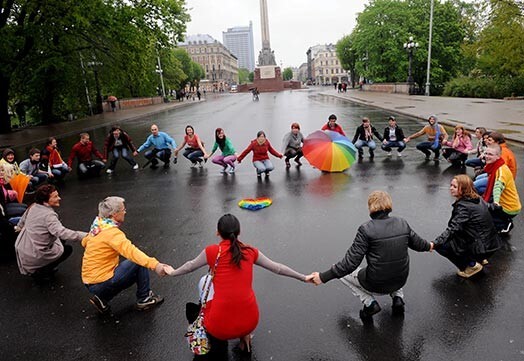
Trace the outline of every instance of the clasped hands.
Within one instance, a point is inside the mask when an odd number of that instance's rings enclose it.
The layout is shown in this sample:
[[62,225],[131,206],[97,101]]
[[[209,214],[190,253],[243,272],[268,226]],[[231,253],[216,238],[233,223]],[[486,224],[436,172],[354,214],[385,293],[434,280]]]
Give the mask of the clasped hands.
[[309,275],[306,276],[305,281],[306,283],[310,283],[315,285],[317,286],[323,283],[321,279],[320,280],[320,276],[319,272],[314,272]]

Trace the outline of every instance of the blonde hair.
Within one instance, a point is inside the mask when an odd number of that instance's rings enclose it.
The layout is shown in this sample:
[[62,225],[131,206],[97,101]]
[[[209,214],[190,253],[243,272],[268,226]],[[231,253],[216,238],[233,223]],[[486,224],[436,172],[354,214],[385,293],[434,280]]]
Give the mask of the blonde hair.
[[390,212],[392,211],[392,198],[387,192],[383,191],[373,191],[368,198],[368,208],[370,214],[381,211]]
[[15,175],[14,166],[10,164],[2,162],[0,162],[0,168],[3,169],[4,173],[4,179],[5,183],[9,183],[10,181],[13,177]]

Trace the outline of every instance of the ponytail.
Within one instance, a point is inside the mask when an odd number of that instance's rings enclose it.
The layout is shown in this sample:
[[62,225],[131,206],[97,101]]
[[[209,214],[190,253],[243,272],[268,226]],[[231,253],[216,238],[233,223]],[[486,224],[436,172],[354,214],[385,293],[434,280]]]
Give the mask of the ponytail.
[[230,243],[230,248],[232,255],[232,261],[236,266],[240,268],[240,263],[245,257],[242,251],[243,246],[234,233],[231,233],[229,237]]
[[222,239],[230,241],[230,251],[232,255],[232,263],[240,268],[240,263],[245,257],[243,251],[244,245],[238,240],[238,236],[240,233],[240,224],[238,220],[235,216],[230,214],[226,214],[219,219],[217,227],[218,232],[222,238]]

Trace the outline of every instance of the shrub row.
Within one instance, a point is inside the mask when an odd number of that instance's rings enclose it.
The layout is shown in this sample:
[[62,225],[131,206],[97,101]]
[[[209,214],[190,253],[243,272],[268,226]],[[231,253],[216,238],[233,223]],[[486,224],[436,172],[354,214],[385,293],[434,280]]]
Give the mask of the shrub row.
[[520,76],[518,77],[496,78],[477,77],[479,78],[465,77],[456,78],[445,84],[443,95],[447,96],[460,97],[489,98],[500,98],[524,95],[524,76]]

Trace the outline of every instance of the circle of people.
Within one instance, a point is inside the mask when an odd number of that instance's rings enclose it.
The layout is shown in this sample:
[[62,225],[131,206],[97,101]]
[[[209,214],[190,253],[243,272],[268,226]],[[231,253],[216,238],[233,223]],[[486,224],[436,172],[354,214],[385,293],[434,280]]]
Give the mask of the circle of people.
[[[27,176],[34,187],[47,178],[59,181],[71,170],[73,159],[78,158],[77,172],[81,176],[98,174],[111,153],[113,157],[106,173],[113,173],[119,157],[125,158],[135,170],[139,167],[131,156],[147,150],[144,155],[153,169],[160,163],[169,168],[172,149],[175,163],[180,150],[193,167],[200,166],[219,149],[223,153],[212,158],[212,162],[222,167],[221,173],[235,173],[235,162],[240,163],[251,151],[258,178],[274,169],[268,154],[285,159],[287,169],[292,158],[299,167],[304,139],[298,123],[292,123],[290,132],[284,137],[283,154],[274,149],[262,130],[238,157],[230,140],[220,128],[216,129],[214,146],[209,154],[191,126],[186,127],[184,140],[178,148],[172,137],[152,125],[151,134],[139,148],[135,148],[129,135],[118,126],[114,126],[106,139],[103,156],[95,147],[86,133],[81,133],[79,142],[74,145],[67,163],[60,156],[55,138],[50,139],[44,151],[30,150],[28,158],[17,167],[12,149],[5,150],[0,165],[1,202],[2,212],[1,233],[16,238],[14,248],[20,273],[33,277],[37,282],[51,279],[60,264],[72,254],[73,248],[67,241],[80,241],[84,249],[81,271],[82,280],[90,295],[89,302],[102,314],[110,313],[110,302],[118,293],[136,284],[136,308],[141,311],[160,304],[165,300],[150,289],[149,270],[153,270],[160,276],[180,276],[204,267],[209,267],[209,274],[203,277],[198,286],[203,307],[204,322],[214,353],[227,352],[227,340],[239,338],[238,350],[250,353],[252,334],[258,323],[259,317],[257,302],[252,286],[253,265],[261,266],[276,274],[319,285],[336,278],[350,288],[363,304],[360,315],[363,322],[372,322],[372,316],[382,310],[376,297],[388,294],[392,300],[392,315],[403,314],[405,309],[403,289],[409,274],[408,247],[418,252],[435,251],[450,261],[457,269],[457,276],[467,279],[480,272],[500,246],[500,236],[513,229],[513,218],[520,212],[521,206],[515,183],[516,161],[502,134],[476,128],[477,146],[473,148],[470,134],[459,124],[450,142],[444,127],[432,116],[421,130],[406,138],[392,115],[382,136],[366,117],[357,129],[353,141],[362,160],[364,147],[368,147],[370,158],[374,158],[375,136],[388,157],[394,147],[399,157],[410,140],[424,135],[428,138],[415,146],[430,160],[439,161],[441,147],[444,158],[456,165],[475,167],[475,180],[463,173],[452,178],[449,189],[455,200],[447,227],[434,241],[429,242],[419,236],[404,218],[389,215],[394,207],[390,195],[383,191],[373,191],[368,198],[369,220],[360,226],[353,242],[343,258],[324,272],[300,273],[290,267],[271,260],[256,248],[240,241],[240,222],[234,215],[226,214],[219,219],[217,226],[218,243],[208,246],[193,259],[176,268],[147,255],[135,246],[120,229],[126,214],[125,199],[111,195],[99,203],[98,214],[87,233],[68,229],[62,225],[54,209],[59,207],[61,198],[56,187],[52,183],[40,185],[34,193],[34,202],[29,208],[16,201],[18,195],[10,186],[10,179],[18,172]],[[346,135],[332,114],[322,129]],[[476,158],[468,159],[468,154],[475,154]],[[367,267],[360,265],[365,257]],[[43,158],[46,167],[39,166]],[[93,161],[92,155],[101,159]]]

